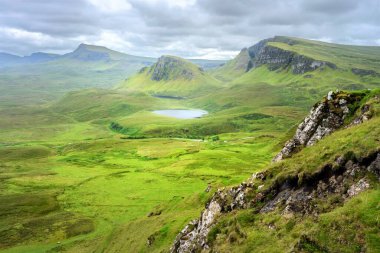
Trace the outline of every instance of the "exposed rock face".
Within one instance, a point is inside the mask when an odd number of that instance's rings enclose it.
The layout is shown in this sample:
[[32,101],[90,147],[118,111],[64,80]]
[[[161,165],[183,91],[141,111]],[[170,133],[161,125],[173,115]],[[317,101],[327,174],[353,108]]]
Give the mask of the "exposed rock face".
[[350,125],[350,126],[355,125],[357,125],[369,120],[371,118],[372,118],[371,106],[368,104],[366,104],[362,106],[360,115],[354,119]]
[[352,68],[351,71],[355,74],[363,77],[364,76],[368,76],[368,75],[372,76],[376,76],[380,75],[376,71],[372,70],[361,69],[357,68]]
[[247,48],[245,48],[240,51],[240,52],[236,57],[234,60],[235,60],[234,69],[236,70],[240,70],[247,71],[251,68],[250,64],[250,58],[249,53]]
[[[325,136],[330,134],[342,126],[346,117],[354,112],[355,108],[352,106],[362,98],[360,95],[354,95],[341,92],[329,92],[326,98],[322,101],[316,104],[310,112],[310,113],[298,127],[294,136],[294,137],[285,144],[283,149],[274,157],[273,161],[276,162],[288,157],[299,150],[303,147],[312,145]],[[369,115],[363,113],[363,116],[357,119],[357,122],[360,123],[369,117]]]
[[248,49],[249,55],[251,58],[247,70],[265,65],[267,65],[268,69],[272,71],[282,69],[289,69],[295,74],[303,74],[306,72],[312,71],[325,66],[335,69],[337,66],[329,62],[316,60],[306,56],[298,54],[294,52],[286,50],[273,46],[269,45],[268,42],[278,42],[287,43],[288,45],[292,45],[296,42],[286,38],[280,37],[273,37],[275,38],[263,40]]
[[265,64],[268,66],[269,70],[274,71],[274,70],[290,68],[294,74],[303,74],[306,72],[312,71],[327,65],[332,68],[337,68],[334,64],[327,62],[315,60],[309,57],[302,55],[296,54],[296,53],[268,45],[257,52],[256,57],[252,59],[252,67],[258,67]]
[[[301,185],[297,184],[288,184],[277,187],[270,193],[276,196],[267,202],[260,212],[269,212],[279,208],[284,216],[291,216],[295,214],[310,215],[316,215],[328,210],[322,210],[315,205],[316,200],[327,200],[329,196],[335,194],[338,198],[337,203],[342,202],[356,195],[370,187],[370,183],[366,176],[361,175],[367,171],[374,173],[380,180],[380,174],[375,173],[380,167],[380,153],[377,152],[361,159],[351,158],[350,160],[343,156],[339,157],[335,163],[336,168],[333,170],[331,165],[327,165],[309,179],[306,179]],[[330,209],[335,208],[332,205]],[[284,189],[282,190],[275,190],[277,189]]]
[[247,195],[255,188],[251,181],[256,178],[256,174],[254,174],[249,183],[243,183],[236,187],[229,189],[218,190],[213,196],[206,206],[206,208],[202,213],[199,219],[191,221],[177,236],[171,250],[172,253],[177,252],[195,252],[198,250],[208,248],[207,241],[207,236],[217,217],[221,214],[236,209],[248,208]]
[[[328,164],[319,171],[300,182],[299,176],[287,178],[282,184],[275,183],[265,191],[259,191],[254,182],[258,180],[265,182],[266,174],[265,172],[254,174],[248,181],[248,183],[243,183],[236,187],[220,190],[215,193],[198,220],[191,221],[178,235],[170,251],[173,253],[190,253],[199,252],[209,248],[207,241],[207,235],[219,216],[235,209],[260,208],[256,211],[263,213],[279,210],[283,216],[289,217],[295,215],[316,215],[331,210],[337,205],[367,189],[370,187],[370,181],[362,174],[368,171],[375,174],[380,179],[380,153],[376,152],[366,157],[357,159],[351,155],[338,157],[333,165]],[[326,201],[333,194],[339,197],[335,204],[331,204],[328,210],[322,209],[315,204],[315,200]],[[260,202],[264,205],[255,205]]]
[[[155,64],[148,70],[151,75],[151,80],[159,81],[163,80],[184,78],[182,79],[190,80],[194,78],[195,74],[192,69],[187,66],[191,63],[179,58],[170,56],[161,56]],[[197,69],[201,72],[204,71],[200,68]]]

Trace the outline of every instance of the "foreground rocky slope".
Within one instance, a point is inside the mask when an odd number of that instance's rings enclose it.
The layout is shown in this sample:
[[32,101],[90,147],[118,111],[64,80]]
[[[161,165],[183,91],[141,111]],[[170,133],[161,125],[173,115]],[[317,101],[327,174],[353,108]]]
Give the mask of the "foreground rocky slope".
[[[211,231],[218,232],[218,220],[234,210],[251,209],[258,214],[263,214],[275,211],[285,218],[296,216],[307,216],[318,217],[321,213],[326,213],[343,204],[351,198],[371,187],[377,187],[380,177],[380,155],[378,147],[364,155],[348,150],[335,155],[333,160],[324,164],[319,164],[317,168],[311,168],[288,173],[291,169],[286,167],[297,166],[297,161],[286,164],[277,163],[264,172],[253,174],[249,180],[236,187],[218,190],[207,204],[199,219],[193,220],[178,234],[170,252],[198,252],[203,251],[208,252],[217,249],[217,236],[210,236]],[[340,127],[356,125],[369,119],[369,112],[373,113],[380,101],[377,95],[369,97],[362,93],[350,93],[337,92],[331,93],[321,102],[316,105],[309,116],[300,125],[294,138],[288,142],[294,144],[292,149],[281,151],[276,160],[280,160],[295,151],[307,145],[311,145]],[[293,252],[311,252],[307,245],[311,244],[306,236],[299,238],[298,244],[293,245]],[[244,241],[245,236],[241,229],[237,229],[234,233],[240,235]],[[321,252],[328,252],[314,243]],[[317,204],[325,202],[331,203],[327,206]],[[230,243],[236,242],[235,238]]]

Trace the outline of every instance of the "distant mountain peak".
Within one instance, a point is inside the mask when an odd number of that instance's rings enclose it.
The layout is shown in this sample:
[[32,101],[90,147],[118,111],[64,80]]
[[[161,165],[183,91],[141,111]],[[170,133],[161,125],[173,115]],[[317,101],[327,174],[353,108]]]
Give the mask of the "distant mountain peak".
[[76,51],[85,51],[89,50],[93,51],[106,50],[112,51],[112,50],[107,48],[103,46],[92,45],[90,44],[80,43],[82,44],[79,44],[77,48],[73,51],[75,52]]

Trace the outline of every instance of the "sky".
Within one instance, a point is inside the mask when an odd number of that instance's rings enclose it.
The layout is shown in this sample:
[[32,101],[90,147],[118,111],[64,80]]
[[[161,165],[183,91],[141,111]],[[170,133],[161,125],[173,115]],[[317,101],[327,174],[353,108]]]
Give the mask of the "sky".
[[164,54],[175,55],[188,58],[219,59],[229,59],[236,55],[242,48],[250,46],[263,39],[279,35],[299,37],[337,43],[380,46],[380,0],[0,0],[0,51],[21,55],[28,55],[34,52],[66,53],[72,51],[81,43],[100,45],[119,51],[135,55],[158,57]]

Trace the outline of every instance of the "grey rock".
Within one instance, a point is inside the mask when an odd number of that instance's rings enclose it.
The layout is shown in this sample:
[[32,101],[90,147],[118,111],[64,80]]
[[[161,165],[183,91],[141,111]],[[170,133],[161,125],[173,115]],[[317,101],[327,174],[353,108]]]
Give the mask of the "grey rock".
[[369,70],[356,68],[353,68],[351,69],[352,73],[353,73],[362,77],[365,76],[371,75],[372,76],[379,76],[380,74],[373,70]]
[[365,190],[369,188],[370,186],[369,182],[365,178],[361,178],[356,184],[354,184],[348,189],[347,194],[350,197],[356,196],[356,195]]
[[[334,92],[330,91],[327,96],[326,99],[316,104],[302,123],[300,123],[293,138],[286,142],[282,150],[274,157],[273,162],[277,162],[286,158],[297,152],[304,147],[312,145],[321,139],[343,126],[345,118],[352,113],[349,108],[349,105],[355,103],[358,99],[348,94],[344,99],[340,97],[343,93],[339,91]],[[361,123],[368,118],[368,113],[362,113],[363,116],[353,122]]]
[[374,161],[369,165],[367,169],[371,172],[377,175],[377,176],[380,180],[380,152],[376,157]]
[[302,55],[296,53],[292,51],[285,50],[274,46],[269,45],[268,42],[281,42],[286,43],[289,45],[293,45],[297,42],[290,39],[286,39],[282,37],[274,37],[274,38],[263,40],[248,49],[249,56],[251,57],[250,62],[248,66],[247,71],[253,68],[259,67],[263,65],[267,65],[269,70],[273,71],[283,69],[289,69],[295,74],[303,74],[307,72],[312,71],[327,66],[334,69],[337,68],[335,64],[329,62],[316,60],[312,58]]
[[352,126],[360,124],[371,119],[373,115],[372,116],[371,105],[367,104],[366,104],[362,106],[360,115],[358,116],[353,120],[349,126]]
[[[158,60],[149,70],[149,74],[151,74],[151,80],[157,81],[166,80],[170,78],[174,79],[183,78],[189,80],[193,79],[195,75],[191,70],[186,68],[186,64],[191,64],[182,59],[176,57],[168,56],[161,56]],[[199,68],[199,71],[203,72],[203,70]]]

